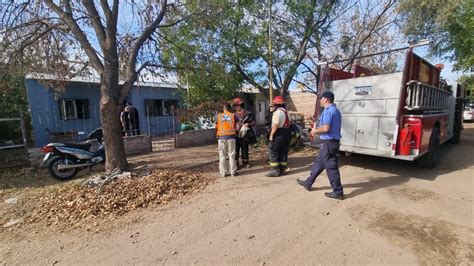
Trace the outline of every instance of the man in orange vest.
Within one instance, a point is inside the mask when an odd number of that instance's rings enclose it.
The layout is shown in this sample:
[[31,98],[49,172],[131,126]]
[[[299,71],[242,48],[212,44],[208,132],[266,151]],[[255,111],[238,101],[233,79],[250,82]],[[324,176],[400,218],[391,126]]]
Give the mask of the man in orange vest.
[[218,141],[219,161],[219,171],[221,176],[224,177],[229,175],[233,176],[237,175],[237,168],[235,156],[236,152],[236,131],[238,128],[237,124],[238,120],[235,116],[231,111],[231,107],[229,103],[225,103],[223,107],[223,112],[218,114],[216,121],[216,133]]

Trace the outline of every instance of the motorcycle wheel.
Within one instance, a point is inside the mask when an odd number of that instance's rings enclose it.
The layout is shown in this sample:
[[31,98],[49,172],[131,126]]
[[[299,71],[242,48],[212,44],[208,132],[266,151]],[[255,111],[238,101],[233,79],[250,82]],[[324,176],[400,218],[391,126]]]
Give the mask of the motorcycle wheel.
[[55,156],[50,159],[50,161],[48,165],[48,171],[50,175],[54,178],[59,180],[64,181],[71,179],[77,174],[78,170],[79,169],[75,168],[64,170],[59,170],[58,167],[61,164],[73,164],[73,162],[72,161],[60,156]]

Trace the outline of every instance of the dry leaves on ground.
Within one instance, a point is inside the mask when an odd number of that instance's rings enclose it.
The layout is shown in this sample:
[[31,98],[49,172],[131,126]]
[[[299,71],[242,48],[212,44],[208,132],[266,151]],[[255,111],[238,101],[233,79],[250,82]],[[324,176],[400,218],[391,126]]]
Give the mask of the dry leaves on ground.
[[44,221],[49,225],[68,225],[76,227],[83,227],[90,223],[94,223],[99,218],[111,218],[122,215],[132,210],[140,208],[144,208],[152,204],[163,204],[206,187],[211,182],[211,178],[195,172],[169,169],[154,170],[150,175],[140,177],[131,177],[118,180],[104,186],[98,196],[96,188],[89,188],[76,184],[49,191],[38,199],[38,203],[28,219],[28,222],[35,222]]

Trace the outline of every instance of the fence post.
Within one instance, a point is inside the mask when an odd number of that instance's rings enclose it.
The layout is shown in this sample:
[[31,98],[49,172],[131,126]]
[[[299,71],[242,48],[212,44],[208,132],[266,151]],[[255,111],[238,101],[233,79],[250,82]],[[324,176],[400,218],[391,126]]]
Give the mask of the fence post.
[[30,165],[29,155],[28,150],[27,142],[26,131],[24,122],[24,118],[23,114],[21,110],[21,106],[19,106],[20,121],[20,125],[22,133],[23,142],[25,155],[26,160],[25,161],[27,167],[31,166]]
[[148,129],[148,133],[151,140],[151,131],[150,122],[150,118],[149,105],[146,105],[146,109],[147,109],[146,113],[147,117]]
[[173,122],[172,120],[173,130],[174,144],[174,148],[176,148],[177,135],[176,134],[176,114],[174,105],[171,106],[172,110],[172,116]]

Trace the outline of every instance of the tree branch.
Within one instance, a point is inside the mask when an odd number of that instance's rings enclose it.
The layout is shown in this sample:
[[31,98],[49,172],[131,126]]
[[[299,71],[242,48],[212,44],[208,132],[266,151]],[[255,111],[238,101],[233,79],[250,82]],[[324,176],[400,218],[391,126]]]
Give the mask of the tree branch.
[[387,25],[383,25],[382,27],[377,28],[379,23],[379,22],[388,10],[394,5],[396,1],[394,1],[390,0],[388,4],[385,5],[382,11],[376,18],[374,22],[370,28],[369,31],[363,39],[359,42],[357,46],[357,49],[354,54],[353,52],[352,59],[348,61],[348,63],[344,65],[341,69],[343,70],[354,63],[354,58],[358,56],[362,51],[362,48],[366,41],[370,39],[373,35],[375,33],[382,28],[386,26]]
[[107,22],[109,20],[110,20],[111,15],[112,17],[112,12],[110,8],[107,0],[100,0],[100,3],[103,11],[106,17]]
[[[126,74],[125,82],[122,86],[121,93],[121,97],[128,92],[132,85],[137,79],[137,74],[135,70],[138,55],[139,51],[147,39],[149,39],[153,32],[157,29],[164,17],[166,10],[167,4],[167,0],[162,0],[160,12],[155,20],[148,26],[144,30],[132,46],[130,54],[126,68],[125,74]],[[117,2],[119,0],[114,0]],[[116,8],[118,9],[118,4]]]
[[304,86],[306,90],[307,91],[314,94],[317,94],[317,91],[312,89],[310,86],[303,82],[299,81],[295,79],[292,80],[299,84]]
[[[51,0],[44,0],[46,5],[54,11],[64,22],[71,30],[89,58],[94,69],[100,74],[102,73],[103,69],[103,65],[94,49],[84,33],[74,19],[72,15],[71,11],[66,12],[58,6]],[[71,2],[68,0],[63,0],[67,3]]]
[[94,4],[93,0],[82,0],[82,2],[87,11],[89,16],[91,16],[89,18],[97,36],[99,41],[99,43],[103,51],[105,51],[106,35],[104,28],[101,21],[100,22],[100,17],[96,8]]
[[252,78],[248,75],[247,75],[240,65],[236,64],[234,64],[234,65],[239,73],[241,74],[244,79],[245,80],[255,87],[259,89],[260,92],[265,94],[266,92],[265,88],[258,83]]

